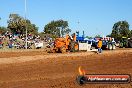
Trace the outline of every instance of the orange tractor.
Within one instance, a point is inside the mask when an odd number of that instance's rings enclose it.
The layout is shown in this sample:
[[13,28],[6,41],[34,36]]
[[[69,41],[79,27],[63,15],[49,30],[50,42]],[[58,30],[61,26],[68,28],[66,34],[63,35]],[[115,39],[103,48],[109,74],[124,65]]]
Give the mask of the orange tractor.
[[72,40],[71,37],[68,35],[67,34],[65,38],[57,38],[55,39],[53,48],[52,48],[51,52],[59,52],[63,53],[67,52],[71,51],[69,52],[74,52],[79,50],[79,45],[77,41],[76,43],[76,37],[75,32],[72,36]]

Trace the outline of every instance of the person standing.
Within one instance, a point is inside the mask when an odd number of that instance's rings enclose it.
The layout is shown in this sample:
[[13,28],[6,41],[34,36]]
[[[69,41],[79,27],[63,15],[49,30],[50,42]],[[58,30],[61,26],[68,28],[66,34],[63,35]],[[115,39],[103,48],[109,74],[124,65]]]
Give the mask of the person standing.
[[2,48],[3,47],[2,38],[0,36],[0,48]]
[[102,42],[101,38],[100,38],[97,45],[98,49],[98,53],[102,53]]

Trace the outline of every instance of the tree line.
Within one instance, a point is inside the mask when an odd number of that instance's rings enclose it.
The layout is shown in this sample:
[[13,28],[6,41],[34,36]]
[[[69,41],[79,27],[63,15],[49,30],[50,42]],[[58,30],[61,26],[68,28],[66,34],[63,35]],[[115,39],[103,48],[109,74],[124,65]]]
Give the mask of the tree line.
[[9,31],[15,35],[20,34],[20,35],[24,35],[25,34],[25,30],[27,26],[28,31],[26,32],[36,34],[38,33],[38,27],[36,27],[36,25],[31,23],[31,21],[27,19],[22,18],[24,17],[19,16],[19,14],[11,14],[10,13],[9,18],[7,22],[8,26],[7,24],[7,27],[0,27],[0,34],[3,34],[7,31]]
[[5,27],[1,27],[0,25],[0,34],[3,34],[7,31],[9,31],[15,35],[20,34],[18,35],[23,35],[23,37],[26,33],[26,27],[27,29],[27,33],[30,34],[43,36],[44,35],[49,35],[49,36],[54,38],[58,37],[63,36],[67,33],[71,32],[71,29],[69,28],[68,21],[60,20],[54,21],[54,20],[49,23],[48,24],[44,26],[43,32],[39,33],[38,32],[38,27],[34,24],[28,19],[23,18],[23,17],[18,14],[11,14],[10,13],[9,18],[7,22],[8,26],[7,24],[7,28]]
[[[29,34],[44,36],[47,35],[53,38],[59,37],[63,37],[66,34],[71,32],[71,29],[69,27],[68,21],[65,21],[61,19],[59,20],[54,21],[56,20],[54,20],[45,25],[43,29],[43,32],[39,33],[38,32],[38,27],[34,24],[28,19],[23,18],[23,17],[18,14],[10,14],[7,23],[8,24],[7,27],[1,27],[0,25],[0,34],[4,34],[6,31],[10,31],[11,32],[15,35],[15,34],[19,34],[24,36],[26,32],[26,28],[28,29],[27,32]],[[117,22],[113,25],[111,34],[107,36],[115,38],[115,40],[119,41],[122,37],[132,37],[132,30],[130,30],[130,26],[128,22],[126,21],[121,21]],[[2,19],[1,17],[0,20]]]
[[113,27],[112,30],[112,32],[110,36],[114,38],[116,38],[114,39],[118,41],[121,40],[122,37],[131,38],[132,38],[132,30],[130,30],[130,26],[128,22],[126,21],[118,21],[120,22],[116,22]]

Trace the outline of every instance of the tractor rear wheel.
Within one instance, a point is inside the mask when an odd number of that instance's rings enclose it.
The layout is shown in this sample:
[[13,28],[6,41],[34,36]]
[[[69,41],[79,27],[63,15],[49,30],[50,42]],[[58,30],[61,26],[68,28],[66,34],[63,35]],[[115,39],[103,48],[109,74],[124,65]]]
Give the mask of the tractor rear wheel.
[[129,44],[129,48],[132,48],[132,41],[129,41],[128,44]]
[[70,44],[70,51],[73,52],[78,52],[79,50],[79,43],[74,41],[73,40]]
[[119,45],[120,48],[123,48],[123,44],[122,41]]
[[71,52],[75,52],[75,42],[73,41],[71,41],[70,46],[70,50]]
[[52,53],[56,53],[56,50],[54,49],[53,48]]
[[75,52],[78,52],[79,50],[79,43],[77,42],[75,42]]
[[66,53],[66,48],[65,47],[61,47],[60,49],[61,53]]

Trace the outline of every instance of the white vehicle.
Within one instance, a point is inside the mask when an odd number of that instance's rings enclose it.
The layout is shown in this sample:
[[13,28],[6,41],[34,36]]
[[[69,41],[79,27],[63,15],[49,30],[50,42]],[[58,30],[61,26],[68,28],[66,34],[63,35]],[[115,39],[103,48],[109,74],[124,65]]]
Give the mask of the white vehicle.
[[40,42],[35,42],[35,48],[38,49],[45,47],[44,46],[42,41]]
[[91,43],[79,43],[79,50],[84,51],[91,51]]

